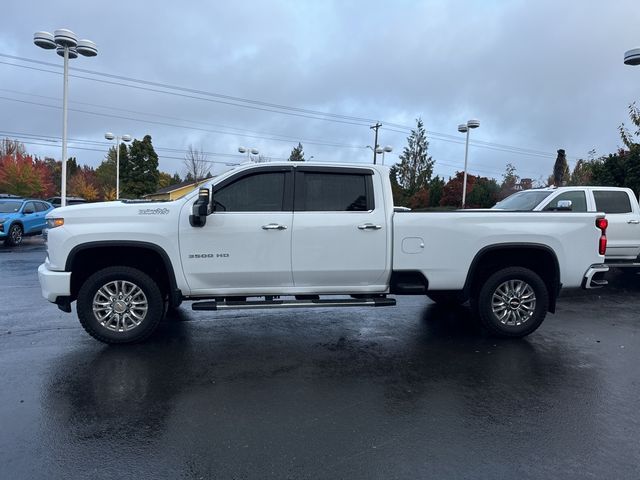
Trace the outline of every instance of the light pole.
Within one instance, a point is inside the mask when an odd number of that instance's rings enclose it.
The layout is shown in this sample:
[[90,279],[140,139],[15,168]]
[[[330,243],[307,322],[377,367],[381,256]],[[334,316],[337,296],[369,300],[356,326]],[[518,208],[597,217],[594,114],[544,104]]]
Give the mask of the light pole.
[[624,63],[627,65],[635,66],[640,65],[640,48],[637,48],[626,51],[624,55]]
[[243,154],[246,153],[249,160],[250,161],[254,161],[251,155],[259,155],[259,150],[255,148],[248,148],[241,146],[239,147],[238,148],[238,152]]
[[466,196],[467,174],[468,151],[469,141],[469,133],[471,129],[479,128],[480,124],[479,120],[475,119],[471,119],[465,124],[460,124],[458,127],[458,131],[462,133],[466,133],[465,152],[463,183],[462,204],[462,208],[464,209],[466,205]]
[[46,50],[56,49],[57,54],[63,57],[64,61],[63,90],[63,120],[61,174],[61,205],[63,208],[66,204],[66,176],[67,170],[66,166],[67,158],[67,107],[68,85],[68,60],[77,58],[78,54],[89,57],[97,56],[97,48],[95,43],[89,40],[77,40],[76,34],[67,29],[58,29],[53,34],[43,31],[39,31],[34,34],[34,44]]
[[375,151],[376,151],[377,154],[382,154],[382,163],[384,166],[384,163],[385,153],[389,153],[393,151],[393,147],[392,147],[389,145],[388,145],[384,147],[377,147]]
[[106,140],[111,140],[116,139],[116,200],[120,199],[119,198],[120,186],[119,163],[120,139],[124,142],[131,142],[131,136],[126,134],[121,136],[114,136],[112,132],[108,132],[104,134]]

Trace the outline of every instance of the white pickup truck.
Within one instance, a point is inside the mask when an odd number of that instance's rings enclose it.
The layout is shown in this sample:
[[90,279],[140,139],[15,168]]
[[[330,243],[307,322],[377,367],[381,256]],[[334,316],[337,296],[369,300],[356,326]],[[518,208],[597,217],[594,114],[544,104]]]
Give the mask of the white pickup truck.
[[491,333],[518,338],[534,331],[554,308],[561,287],[595,288],[605,284],[606,219],[599,213],[570,214],[563,223],[556,222],[557,214],[474,212],[419,213],[394,211],[388,168],[376,165],[330,165],[305,163],[246,164],[220,176],[179,200],[163,203],[110,202],[55,209],[48,217],[47,258],[38,270],[43,296],[68,313],[74,300],[81,324],[91,336],[106,343],[126,343],[144,340],[154,331],[167,309],[190,299],[194,310],[303,307],[392,306],[396,301],[387,295],[426,295],[436,302],[471,301],[472,309]]
[[492,209],[515,211],[527,211],[546,212],[550,211],[565,212],[604,212],[608,221],[607,236],[608,240],[605,263],[611,266],[622,267],[640,267],[640,208],[638,201],[633,191],[629,188],[594,186],[572,186],[567,187],[535,189],[525,190],[514,194],[497,203]]

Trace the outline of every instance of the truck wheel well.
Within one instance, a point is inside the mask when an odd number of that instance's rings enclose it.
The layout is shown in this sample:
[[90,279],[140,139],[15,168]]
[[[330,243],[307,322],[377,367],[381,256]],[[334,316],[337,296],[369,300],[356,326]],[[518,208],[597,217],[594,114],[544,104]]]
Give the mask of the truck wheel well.
[[472,263],[465,285],[465,295],[472,296],[480,290],[484,280],[494,273],[504,268],[517,266],[526,268],[531,270],[540,276],[547,288],[549,296],[549,309],[552,313],[555,309],[555,303],[560,287],[559,267],[556,256],[548,247],[532,245],[516,246],[494,247],[480,251]]
[[82,285],[90,275],[104,268],[120,265],[135,268],[147,274],[156,281],[164,298],[168,296],[171,303],[175,303],[175,295],[171,294],[175,290],[175,280],[171,266],[158,250],[143,246],[123,245],[104,245],[102,246],[91,246],[72,251],[67,262],[66,270],[71,272],[71,298],[75,299]]

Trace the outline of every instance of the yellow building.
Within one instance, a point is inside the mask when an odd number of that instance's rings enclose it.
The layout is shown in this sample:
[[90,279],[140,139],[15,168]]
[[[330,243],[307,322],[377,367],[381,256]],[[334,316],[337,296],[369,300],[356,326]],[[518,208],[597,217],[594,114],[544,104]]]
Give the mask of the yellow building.
[[178,199],[187,194],[210,179],[206,179],[198,182],[189,181],[169,186],[159,190],[153,194],[149,194],[144,196],[145,199],[162,201],[170,201]]

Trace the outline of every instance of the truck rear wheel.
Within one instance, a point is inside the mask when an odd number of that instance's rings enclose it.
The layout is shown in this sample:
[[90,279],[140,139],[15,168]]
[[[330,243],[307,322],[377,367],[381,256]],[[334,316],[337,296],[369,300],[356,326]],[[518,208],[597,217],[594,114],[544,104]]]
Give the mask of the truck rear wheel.
[[105,343],[114,344],[132,343],[143,341],[153,333],[161,320],[164,312],[164,304],[162,294],[157,284],[144,272],[130,267],[116,266],[97,271],[86,280],[80,289],[77,300],[77,311],[80,322],[85,330],[96,339]]
[[540,325],[544,321],[548,307],[549,297],[546,285],[539,275],[529,269],[521,267],[510,267],[498,271],[488,277],[477,294],[474,298],[473,305],[483,326],[494,335],[505,337],[523,337],[535,331]]

